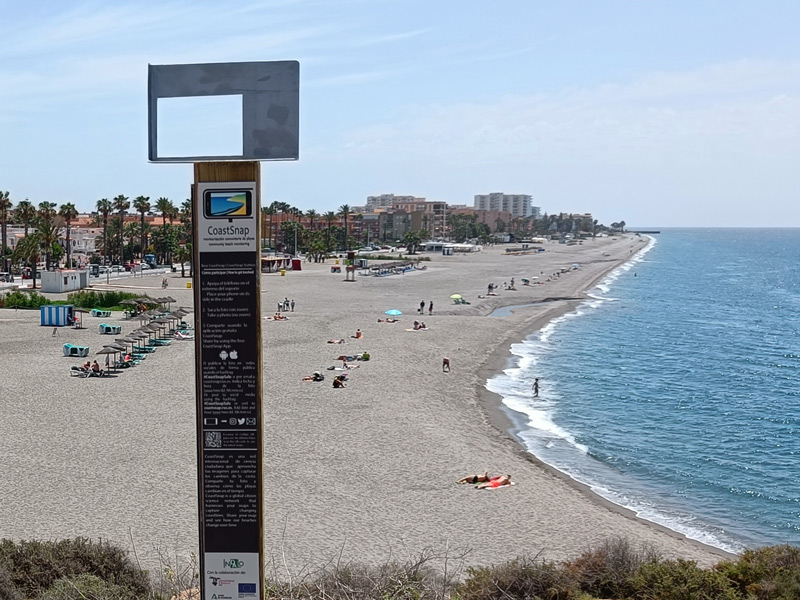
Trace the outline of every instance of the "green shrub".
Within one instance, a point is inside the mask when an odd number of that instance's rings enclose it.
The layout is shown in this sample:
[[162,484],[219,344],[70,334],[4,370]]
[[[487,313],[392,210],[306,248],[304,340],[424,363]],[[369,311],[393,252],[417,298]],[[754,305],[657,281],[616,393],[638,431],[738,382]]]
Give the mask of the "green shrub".
[[0,296],[0,307],[5,308],[38,308],[43,305],[47,305],[53,302],[35,291],[24,292],[17,289]]
[[94,308],[99,308],[108,310],[121,309],[120,301],[138,298],[140,295],[128,292],[116,291],[104,291],[82,290],[68,294],[67,299],[67,304],[73,304],[77,307],[89,309]]
[[582,591],[604,598],[622,598],[630,596],[632,592],[631,576],[644,564],[658,561],[660,557],[657,551],[650,545],[634,546],[629,540],[617,537],[606,540],[598,546],[584,553],[576,559],[566,563],[565,567],[572,573]]
[[511,598],[546,600],[573,600],[579,597],[578,586],[568,570],[561,568],[553,563],[536,559],[519,558],[499,566],[474,568],[467,568],[468,577],[456,590],[456,594],[463,600],[507,600]]
[[697,566],[695,562],[680,559],[676,561],[664,561],[647,563],[641,566],[631,578],[633,589],[632,597],[638,600],[743,600],[741,595],[736,591],[731,583],[723,574],[713,570],[705,570]]
[[[336,600],[370,599],[391,600],[419,600],[423,598],[443,598],[447,596],[441,586],[434,585],[436,578],[432,571],[426,567],[427,558],[423,558],[401,565],[394,563],[373,567],[356,564],[350,564],[323,571],[317,576],[292,585],[280,581],[267,579],[265,583],[265,598],[292,598],[298,600],[313,600],[317,599]],[[432,590],[438,587],[440,591],[437,595]]]
[[145,594],[150,590],[150,586],[147,574],[131,564],[127,552],[106,542],[95,542],[82,537],[54,542],[24,541],[17,543],[6,539],[0,540],[0,564],[5,564],[13,584],[27,597],[33,597],[48,589],[59,579],[82,574],[92,574],[110,583],[118,585],[137,594]]
[[0,600],[23,600],[23,595],[14,583],[11,575],[4,562],[0,561]]
[[742,596],[748,596],[760,600],[792,600],[800,597],[800,548],[787,545],[766,547],[755,550],[747,550],[735,561],[725,561],[716,565],[715,570],[723,574],[731,581]]
[[135,600],[148,597],[144,595],[139,595],[118,585],[110,583],[94,575],[84,574],[76,576],[60,579],[51,587],[39,596],[39,600]]

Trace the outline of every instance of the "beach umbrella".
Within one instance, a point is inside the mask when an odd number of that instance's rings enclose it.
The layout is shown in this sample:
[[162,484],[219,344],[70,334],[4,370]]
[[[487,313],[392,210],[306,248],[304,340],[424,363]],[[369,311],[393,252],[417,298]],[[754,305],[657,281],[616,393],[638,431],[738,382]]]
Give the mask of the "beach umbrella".
[[134,306],[138,304],[139,303],[135,300],[131,299],[127,299],[119,302],[119,305],[123,305]]
[[462,297],[461,295],[456,293],[457,294],[453,294],[449,297],[452,299],[461,299]]
[[[118,352],[119,354],[119,350],[107,346],[104,347],[95,354],[99,355],[102,354],[109,355],[114,353],[115,357]],[[107,371],[111,369],[109,363],[106,363]],[[114,364],[114,369],[116,373],[116,364]],[[113,362],[116,363],[116,360]]]
[[395,309],[392,309],[385,311],[385,315],[396,316],[402,315],[402,311]]

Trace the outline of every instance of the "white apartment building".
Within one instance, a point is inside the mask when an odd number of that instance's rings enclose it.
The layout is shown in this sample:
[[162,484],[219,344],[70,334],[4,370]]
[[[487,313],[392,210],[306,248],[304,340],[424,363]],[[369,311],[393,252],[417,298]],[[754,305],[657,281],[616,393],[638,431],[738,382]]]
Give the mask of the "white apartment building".
[[383,194],[379,196],[367,196],[367,207],[370,209],[387,207],[388,208],[397,203],[425,202],[425,198],[419,198],[412,196],[396,196],[393,194]]
[[484,195],[474,195],[474,208],[481,210],[493,210],[504,211],[510,213],[516,217],[529,217],[540,218],[541,209],[532,205],[532,198],[530,195],[518,194],[505,194],[500,192]]

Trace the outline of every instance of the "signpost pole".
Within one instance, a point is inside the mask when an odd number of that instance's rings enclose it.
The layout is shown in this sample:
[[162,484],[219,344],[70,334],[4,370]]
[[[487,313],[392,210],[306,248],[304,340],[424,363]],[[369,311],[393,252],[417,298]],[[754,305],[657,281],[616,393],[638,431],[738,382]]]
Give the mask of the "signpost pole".
[[200,581],[202,598],[261,598],[263,591],[262,409],[260,287],[260,163],[244,162],[195,162],[193,195],[194,261],[193,281],[195,316],[198,484],[200,547]]

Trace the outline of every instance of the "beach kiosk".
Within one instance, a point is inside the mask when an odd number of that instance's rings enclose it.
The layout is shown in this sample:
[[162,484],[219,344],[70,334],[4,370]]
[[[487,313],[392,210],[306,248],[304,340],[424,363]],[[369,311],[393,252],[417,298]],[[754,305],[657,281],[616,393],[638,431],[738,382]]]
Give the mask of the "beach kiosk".
[[59,327],[70,326],[75,322],[75,316],[74,305],[40,305],[41,319],[41,326]]

